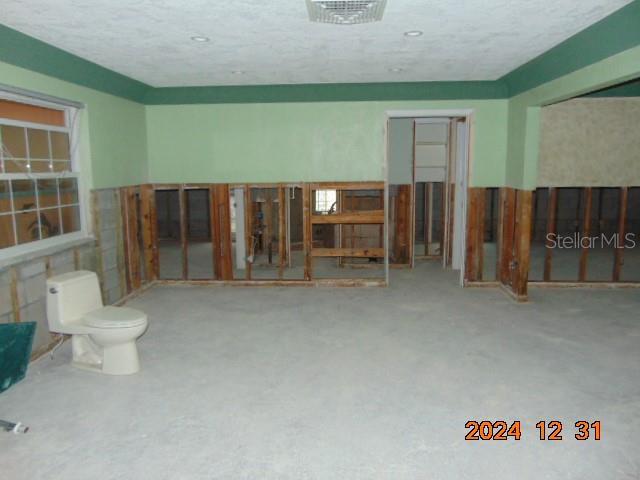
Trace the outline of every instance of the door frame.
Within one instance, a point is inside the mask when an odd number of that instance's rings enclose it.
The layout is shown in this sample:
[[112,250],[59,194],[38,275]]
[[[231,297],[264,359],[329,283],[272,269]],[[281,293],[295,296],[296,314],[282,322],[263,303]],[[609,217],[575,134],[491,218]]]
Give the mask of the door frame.
[[[460,247],[462,252],[459,284],[463,287],[466,258],[464,254],[466,247],[466,231],[467,221],[466,214],[467,194],[473,166],[474,152],[475,109],[470,108],[466,109],[423,109],[391,110],[385,111],[384,132],[384,157],[383,170],[385,185],[385,216],[388,216],[389,191],[388,187],[389,179],[389,121],[394,118],[421,118],[464,117],[468,128],[467,134],[466,173],[463,177],[463,187],[461,191],[463,197],[462,210],[463,214],[461,228],[462,235]],[[415,206],[415,184],[412,189],[411,207],[412,217],[411,224],[410,241],[415,242],[415,216],[414,212]],[[388,263],[389,249],[387,222],[385,222],[384,240],[385,244],[385,265],[387,280],[389,267]],[[411,258],[411,267],[415,266],[412,253]],[[414,181],[414,171],[411,177]]]

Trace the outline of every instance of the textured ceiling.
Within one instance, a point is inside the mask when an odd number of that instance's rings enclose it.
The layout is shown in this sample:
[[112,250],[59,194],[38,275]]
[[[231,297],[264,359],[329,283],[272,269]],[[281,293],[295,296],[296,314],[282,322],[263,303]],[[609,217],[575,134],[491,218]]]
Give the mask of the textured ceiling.
[[[494,80],[627,4],[627,0],[388,0],[383,20],[377,23],[348,26],[310,23],[304,0],[2,0],[0,23],[155,87],[171,86],[416,81],[460,80]],[[423,30],[425,35],[411,39],[402,35],[406,30]],[[209,42],[197,43],[189,38],[196,35],[211,37]]]

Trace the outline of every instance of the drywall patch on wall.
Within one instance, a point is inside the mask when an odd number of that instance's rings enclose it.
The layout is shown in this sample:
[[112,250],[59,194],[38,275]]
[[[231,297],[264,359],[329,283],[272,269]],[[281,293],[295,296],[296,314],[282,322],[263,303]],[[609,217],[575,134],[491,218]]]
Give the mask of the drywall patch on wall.
[[581,98],[563,102],[542,108],[541,123],[541,136],[538,166],[538,186],[631,186],[640,184],[640,98]]

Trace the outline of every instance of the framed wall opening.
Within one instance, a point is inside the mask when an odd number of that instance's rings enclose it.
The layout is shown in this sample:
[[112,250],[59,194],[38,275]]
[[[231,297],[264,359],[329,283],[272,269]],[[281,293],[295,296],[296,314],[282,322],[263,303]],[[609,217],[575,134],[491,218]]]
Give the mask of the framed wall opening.
[[434,260],[442,262],[443,267],[461,271],[460,284],[464,283],[466,212],[469,166],[471,160],[470,141],[472,133],[472,110],[427,110],[423,111],[399,111],[387,112],[387,166],[389,189],[389,222],[388,241],[389,257],[393,266],[414,266],[416,261]]

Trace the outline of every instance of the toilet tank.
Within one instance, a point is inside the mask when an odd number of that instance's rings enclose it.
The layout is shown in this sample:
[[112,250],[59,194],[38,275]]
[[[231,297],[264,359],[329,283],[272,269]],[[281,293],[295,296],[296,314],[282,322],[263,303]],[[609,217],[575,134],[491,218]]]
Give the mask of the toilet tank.
[[61,331],[55,327],[71,324],[77,321],[88,312],[101,308],[103,304],[97,276],[95,272],[81,270],[50,277],[47,281],[47,315],[50,331]]

